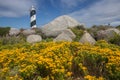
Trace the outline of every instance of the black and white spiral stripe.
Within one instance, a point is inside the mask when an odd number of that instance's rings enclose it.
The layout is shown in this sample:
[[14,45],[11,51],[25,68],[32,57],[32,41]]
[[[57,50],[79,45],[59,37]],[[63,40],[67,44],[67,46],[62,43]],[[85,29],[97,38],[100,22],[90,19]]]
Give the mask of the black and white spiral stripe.
[[30,24],[31,28],[36,28],[36,11],[34,7],[32,5],[32,8],[30,12],[30,16],[31,20]]

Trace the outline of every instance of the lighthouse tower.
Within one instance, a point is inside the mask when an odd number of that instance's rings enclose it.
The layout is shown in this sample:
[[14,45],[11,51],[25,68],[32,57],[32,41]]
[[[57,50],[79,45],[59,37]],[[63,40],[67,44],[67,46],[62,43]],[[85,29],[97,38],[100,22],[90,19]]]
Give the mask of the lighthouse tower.
[[36,24],[36,11],[34,6],[33,5],[30,11],[30,27],[32,28],[36,28],[37,27]]

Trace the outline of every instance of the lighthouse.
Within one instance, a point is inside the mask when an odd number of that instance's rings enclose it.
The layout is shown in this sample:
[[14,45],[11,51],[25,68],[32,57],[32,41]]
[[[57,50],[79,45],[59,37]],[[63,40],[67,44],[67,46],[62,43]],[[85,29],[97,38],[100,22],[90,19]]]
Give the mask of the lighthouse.
[[33,5],[30,11],[30,27],[32,28],[36,28],[37,27],[36,24],[36,11],[34,6]]

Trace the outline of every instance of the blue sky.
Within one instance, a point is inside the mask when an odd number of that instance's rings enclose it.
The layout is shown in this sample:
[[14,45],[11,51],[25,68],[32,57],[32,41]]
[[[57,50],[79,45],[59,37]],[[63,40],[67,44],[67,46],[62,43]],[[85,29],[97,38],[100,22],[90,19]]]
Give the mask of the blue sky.
[[89,27],[93,25],[107,24],[110,23],[113,25],[120,25],[120,0],[0,0],[0,26],[8,26],[16,28],[30,28],[30,22],[29,11],[32,5],[33,5],[36,7],[37,15],[37,25],[38,27],[42,26],[47,23],[51,21],[57,17],[63,15],[68,15],[72,17],[81,23],[85,24],[88,28]]

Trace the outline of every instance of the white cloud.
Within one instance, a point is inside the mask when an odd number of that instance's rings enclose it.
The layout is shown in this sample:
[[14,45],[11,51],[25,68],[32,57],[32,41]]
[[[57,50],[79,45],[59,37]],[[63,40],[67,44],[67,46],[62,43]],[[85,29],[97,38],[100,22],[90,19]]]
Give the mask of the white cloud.
[[91,26],[95,24],[98,25],[96,24],[100,25],[98,24],[104,24],[108,23],[115,22],[119,19],[120,19],[120,7],[119,9],[120,5],[120,0],[99,0],[99,1],[91,5],[87,8],[80,10],[74,12],[69,14],[71,16],[78,20],[80,22],[84,23],[88,26]]
[[[50,0],[51,4],[55,7],[60,7],[66,9],[64,8],[69,9],[74,8],[78,6],[78,5],[83,3],[83,2],[87,0]],[[58,3],[60,4],[55,4]]]
[[35,0],[0,0],[0,16],[3,17],[16,17],[23,16],[29,14],[30,7],[33,5],[37,6],[37,4]]
[[61,1],[61,5],[65,8],[65,7],[70,8],[75,7],[80,3],[84,2],[86,0],[59,0]]

